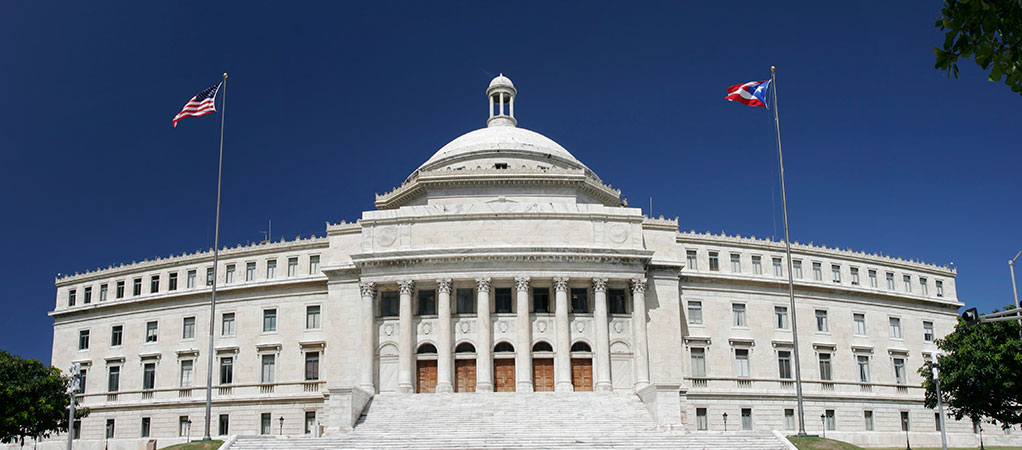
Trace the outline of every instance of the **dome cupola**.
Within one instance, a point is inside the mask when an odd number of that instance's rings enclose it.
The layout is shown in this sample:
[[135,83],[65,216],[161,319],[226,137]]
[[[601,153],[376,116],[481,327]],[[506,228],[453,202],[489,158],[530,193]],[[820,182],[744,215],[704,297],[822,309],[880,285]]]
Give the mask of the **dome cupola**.
[[486,91],[489,101],[489,117],[487,121],[487,127],[504,126],[517,126],[517,121],[514,116],[514,98],[516,94],[516,90],[510,79],[506,77],[501,73],[491,81]]

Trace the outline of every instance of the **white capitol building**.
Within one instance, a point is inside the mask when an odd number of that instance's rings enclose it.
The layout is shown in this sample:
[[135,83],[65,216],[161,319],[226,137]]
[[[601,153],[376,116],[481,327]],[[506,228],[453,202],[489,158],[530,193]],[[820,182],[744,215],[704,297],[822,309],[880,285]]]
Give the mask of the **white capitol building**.
[[[680,441],[706,436],[773,440],[772,429],[791,435],[797,431],[792,313],[797,312],[807,432],[866,445],[899,445],[940,446],[935,411],[924,407],[919,366],[937,350],[934,341],[954,329],[959,306],[953,268],[822,246],[792,245],[797,311],[789,311],[787,262],[782,241],[679,231],[678,220],[648,218],[568,151],[549,138],[517,126],[514,110],[516,90],[508,78],[498,75],[486,90],[491,112],[485,127],[462,135],[441,148],[356,221],[327,224],[325,236],[234,247],[220,251],[214,333],[214,367],[207,368],[212,251],[188,253],[57,278],[52,364],[63,369],[80,362],[85,381],[79,402],[92,411],[76,431],[76,448],[140,448],[153,437],[161,446],[203,437],[206,371],[213,370],[212,434],[219,438],[256,435],[323,436],[316,441],[361,448],[352,438],[375,427],[393,434],[422,421],[442,435],[461,405],[471,405],[482,428],[491,418],[485,408],[516,408],[532,415],[508,416],[508,428],[545,414],[545,404],[557,405],[547,422],[578,405],[572,420],[615,429],[609,413],[622,423],[606,437],[631,426]],[[973,424],[947,419],[951,445],[977,445]],[[1019,437],[987,425],[985,443],[1019,443]],[[232,448],[258,447],[258,438],[239,439]],[[61,447],[65,438],[55,437],[40,446]]]

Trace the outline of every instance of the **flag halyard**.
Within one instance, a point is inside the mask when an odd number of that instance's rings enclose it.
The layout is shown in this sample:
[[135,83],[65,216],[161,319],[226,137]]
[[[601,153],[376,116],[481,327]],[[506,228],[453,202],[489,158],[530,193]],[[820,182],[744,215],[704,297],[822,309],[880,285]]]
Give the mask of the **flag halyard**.
[[186,117],[197,117],[216,112],[215,103],[216,96],[223,82],[221,82],[202,91],[191,99],[175,117],[172,122],[173,127],[176,128],[177,122]]

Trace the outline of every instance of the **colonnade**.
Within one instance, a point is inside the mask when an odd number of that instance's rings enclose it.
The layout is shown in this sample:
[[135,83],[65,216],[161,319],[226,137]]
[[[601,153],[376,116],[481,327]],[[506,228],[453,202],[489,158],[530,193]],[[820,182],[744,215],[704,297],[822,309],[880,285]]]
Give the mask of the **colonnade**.
[[[571,335],[569,313],[569,277],[554,277],[554,367],[555,391],[573,391],[571,367]],[[493,392],[493,321],[490,310],[491,277],[480,277],[475,279],[477,331],[476,336],[476,392]],[[515,388],[520,392],[534,391],[532,376],[532,326],[529,304],[530,276],[515,276],[514,280],[516,312],[518,331],[515,346]],[[415,280],[399,280],[398,335],[398,391],[406,393],[414,392],[414,374],[416,335],[413,325],[412,300]],[[452,392],[454,387],[451,370],[453,363],[453,329],[451,308],[452,278],[436,279],[437,305],[437,392]],[[595,330],[594,366],[595,390],[605,392],[612,391],[609,343],[609,319],[607,295],[608,278],[591,278],[594,295],[593,315]],[[636,277],[629,280],[632,294],[632,348],[635,390],[649,385],[648,345],[646,327],[645,278]],[[371,281],[360,282],[362,327],[362,362],[359,387],[375,393],[374,372],[376,365],[376,312],[377,284]]]

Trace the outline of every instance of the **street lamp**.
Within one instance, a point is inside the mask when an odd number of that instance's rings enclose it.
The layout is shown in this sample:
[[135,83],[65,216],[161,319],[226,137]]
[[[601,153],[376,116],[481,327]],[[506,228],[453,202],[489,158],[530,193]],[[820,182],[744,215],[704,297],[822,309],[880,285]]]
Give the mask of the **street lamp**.
[[68,388],[68,393],[70,397],[69,406],[69,421],[67,449],[71,450],[74,436],[75,399],[76,394],[80,388],[81,379],[80,378],[80,363],[74,361],[69,368],[69,374],[71,377],[71,381]]
[[192,422],[189,417],[189,419],[186,419],[185,423],[186,427],[186,441],[190,443],[190,429]]
[[283,416],[282,415],[279,419],[280,428],[279,429],[279,435],[282,435],[282,428],[285,420]]
[[904,428],[906,435],[906,450],[911,450],[909,439],[909,419],[907,413],[905,413],[905,415],[902,419],[903,428]]
[[722,414],[724,426],[724,430],[726,433],[727,429],[726,425],[727,423],[727,413],[725,412]]
[[823,438],[826,439],[826,418],[825,414],[821,414],[820,416],[821,420],[821,424],[823,431]]
[[984,447],[982,434],[983,430],[982,423],[982,419],[977,422],[979,428],[980,444],[980,450],[985,450],[985,447]]
[[931,366],[932,374],[935,384],[938,407],[939,415],[939,420],[942,442],[942,450],[947,450],[946,426],[942,401],[942,397],[939,378],[939,369],[937,361],[937,354],[932,354],[932,362]]

